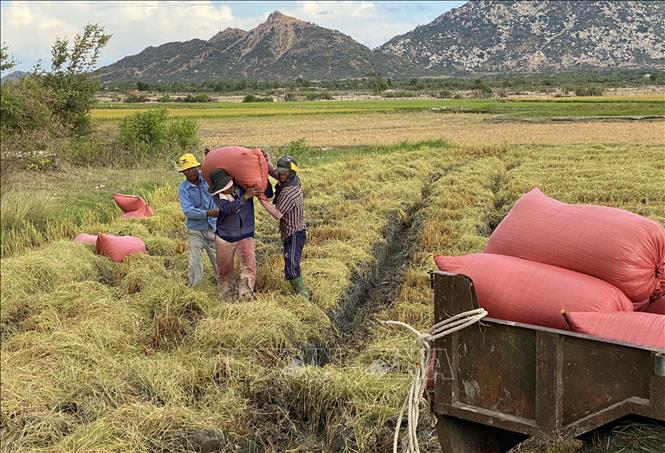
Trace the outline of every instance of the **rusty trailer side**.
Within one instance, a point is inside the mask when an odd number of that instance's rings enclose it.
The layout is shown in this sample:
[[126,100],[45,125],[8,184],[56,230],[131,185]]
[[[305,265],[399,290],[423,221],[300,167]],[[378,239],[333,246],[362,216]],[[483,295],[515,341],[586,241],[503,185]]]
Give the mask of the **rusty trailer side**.
[[[665,422],[665,350],[602,340],[595,337],[530,325],[486,318],[482,322],[437,340],[434,344],[435,364],[435,382],[432,397],[432,409],[437,418],[437,432],[444,453],[504,452],[531,435],[557,439],[576,437],[627,415],[633,414]],[[435,300],[435,322],[479,306],[471,279],[462,275],[436,272],[431,274]]]

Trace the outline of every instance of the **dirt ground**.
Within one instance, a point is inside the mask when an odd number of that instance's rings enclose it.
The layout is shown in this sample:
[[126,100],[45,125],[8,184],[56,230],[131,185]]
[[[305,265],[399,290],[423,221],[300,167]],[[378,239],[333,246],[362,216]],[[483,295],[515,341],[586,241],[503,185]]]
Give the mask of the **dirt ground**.
[[323,115],[306,117],[291,116],[217,119],[213,120],[199,120],[200,136],[204,146],[219,146],[233,143],[265,147],[282,145],[301,138],[310,146],[387,145],[406,141],[441,139],[460,145],[515,144],[544,144],[557,145],[611,143],[665,144],[665,121],[582,121],[526,123],[522,122],[496,122],[491,115],[473,114],[445,114],[433,112],[412,112],[408,113],[372,113],[360,115]]

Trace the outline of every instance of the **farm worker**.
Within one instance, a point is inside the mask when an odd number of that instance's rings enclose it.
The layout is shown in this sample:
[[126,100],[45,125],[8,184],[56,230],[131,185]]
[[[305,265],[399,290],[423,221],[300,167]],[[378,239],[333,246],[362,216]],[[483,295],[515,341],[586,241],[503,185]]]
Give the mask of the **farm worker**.
[[274,218],[280,222],[280,235],[283,242],[284,270],[285,277],[296,294],[302,295],[305,299],[309,300],[309,294],[301,274],[301,261],[302,253],[306,240],[306,227],[304,217],[304,198],[300,180],[297,175],[298,169],[297,163],[292,156],[279,157],[276,168],[271,165],[269,155],[265,154],[267,160],[269,164],[269,174],[278,180],[275,191],[274,206],[266,200],[260,201],[264,207]]
[[[210,173],[211,185],[209,190],[219,210],[216,226],[216,235],[215,239],[218,264],[218,273],[219,295],[222,300],[234,301],[234,282],[233,269],[234,257],[237,252],[240,263],[240,279],[237,297],[241,300],[250,300],[254,298],[254,290],[256,275],[256,267],[254,233],[255,223],[253,197],[261,193],[259,188],[249,188],[245,190],[235,184],[232,178],[225,170],[218,168]],[[266,196],[272,196],[272,187],[269,193],[266,189]]]
[[209,188],[199,169],[201,165],[193,154],[188,153],[181,156],[177,162],[179,172],[185,174],[185,179],[179,186],[178,194],[182,209],[185,216],[189,235],[188,284],[191,287],[199,283],[203,275],[203,264],[202,257],[204,249],[210,259],[215,277],[217,274],[217,263],[215,247],[215,237],[216,219],[218,211],[208,190]]

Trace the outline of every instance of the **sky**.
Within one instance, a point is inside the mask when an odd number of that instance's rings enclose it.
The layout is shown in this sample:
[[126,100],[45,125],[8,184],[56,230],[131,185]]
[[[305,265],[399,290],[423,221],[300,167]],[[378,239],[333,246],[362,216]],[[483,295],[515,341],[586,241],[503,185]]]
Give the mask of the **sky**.
[[98,67],[110,64],[126,56],[136,54],[145,48],[175,41],[184,41],[195,38],[208,39],[228,26],[250,30],[265,20],[271,12],[278,10],[285,14],[344,33],[371,48],[375,48],[395,36],[409,31],[419,25],[428,23],[448,10],[464,5],[465,1],[280,1],[248,2],[193,0],[184,1],[1,1],[1,18],[0,39],[18,63],[15,70],[29,70],[40,60],[46,69],[50,64],[50,47],[57,37],[72,37],[83,29],[87,23],[99,23],[113,36],[99,58]]

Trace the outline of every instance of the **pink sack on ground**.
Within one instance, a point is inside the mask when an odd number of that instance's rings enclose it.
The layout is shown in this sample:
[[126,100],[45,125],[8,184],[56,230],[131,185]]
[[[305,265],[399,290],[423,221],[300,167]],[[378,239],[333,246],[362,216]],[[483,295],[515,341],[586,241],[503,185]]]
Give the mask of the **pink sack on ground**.
[[655,314],[639,312],[619,313],[593,313],[571,312],[564,315],[572,329],[576,332],[624,342],[655,347],[665,350],[665,317]]
[[250,149],[238,146],[230,146],[212,150],[206,155],[202,166],[202,172],[209,185],[211,182],[209,176],[212,171],[218,168],[222,168],[233,178],[235,183],[246,189],[250,187],[258,187],[262,194],[265,190],[268,182],[268,165],[260,149]]
[[536,188],[520,198],[490,237],[484,252],[517,257],[565,268],[600,278],[619,288],[635,303],[639,304],[649,300],[665,271],[665,228],[657,222],[620,209],[590,205],[574,205],[563,203],[548,197]]
[[83,243],[91,245],[96,245],[97,237],[97,235],[93,235],[85,233],[79,233],[73,240],[77,242]]
[[149,217],[153,215],[153,212],[151,208],[146,204],[145,206],[134,211],[126,212],[125,211],[122,215],[121,213],[121,218],[136,218]]
[[117,194],[113,194],[113,198],[120,209],[124,212],[129,212],[136,211],[142,208],[147,205],[145,201],[142,197],[135,195],[131,195],[121,194],[115,193]]
[[132,254],[146,252],[147,250],[144,242],[139,238],[132,236],[117,236],[103,233],[98,235],[96,246],[97,253],[100,255],[105,256],[115,262],[120,262],[126,257]]
[[587,311],[591,312],[632,311],[632,303],[619,289],[608,283],[594,277],[557,267],[513,257],[491,254],[479,253],[463,256],[438,256],[433,258],[440,270],[469,276],[473,281],[480,306],[486,309],[491,317],[554,328],[568,330],[568,326],[561,315],[562,308],[568,312]]

